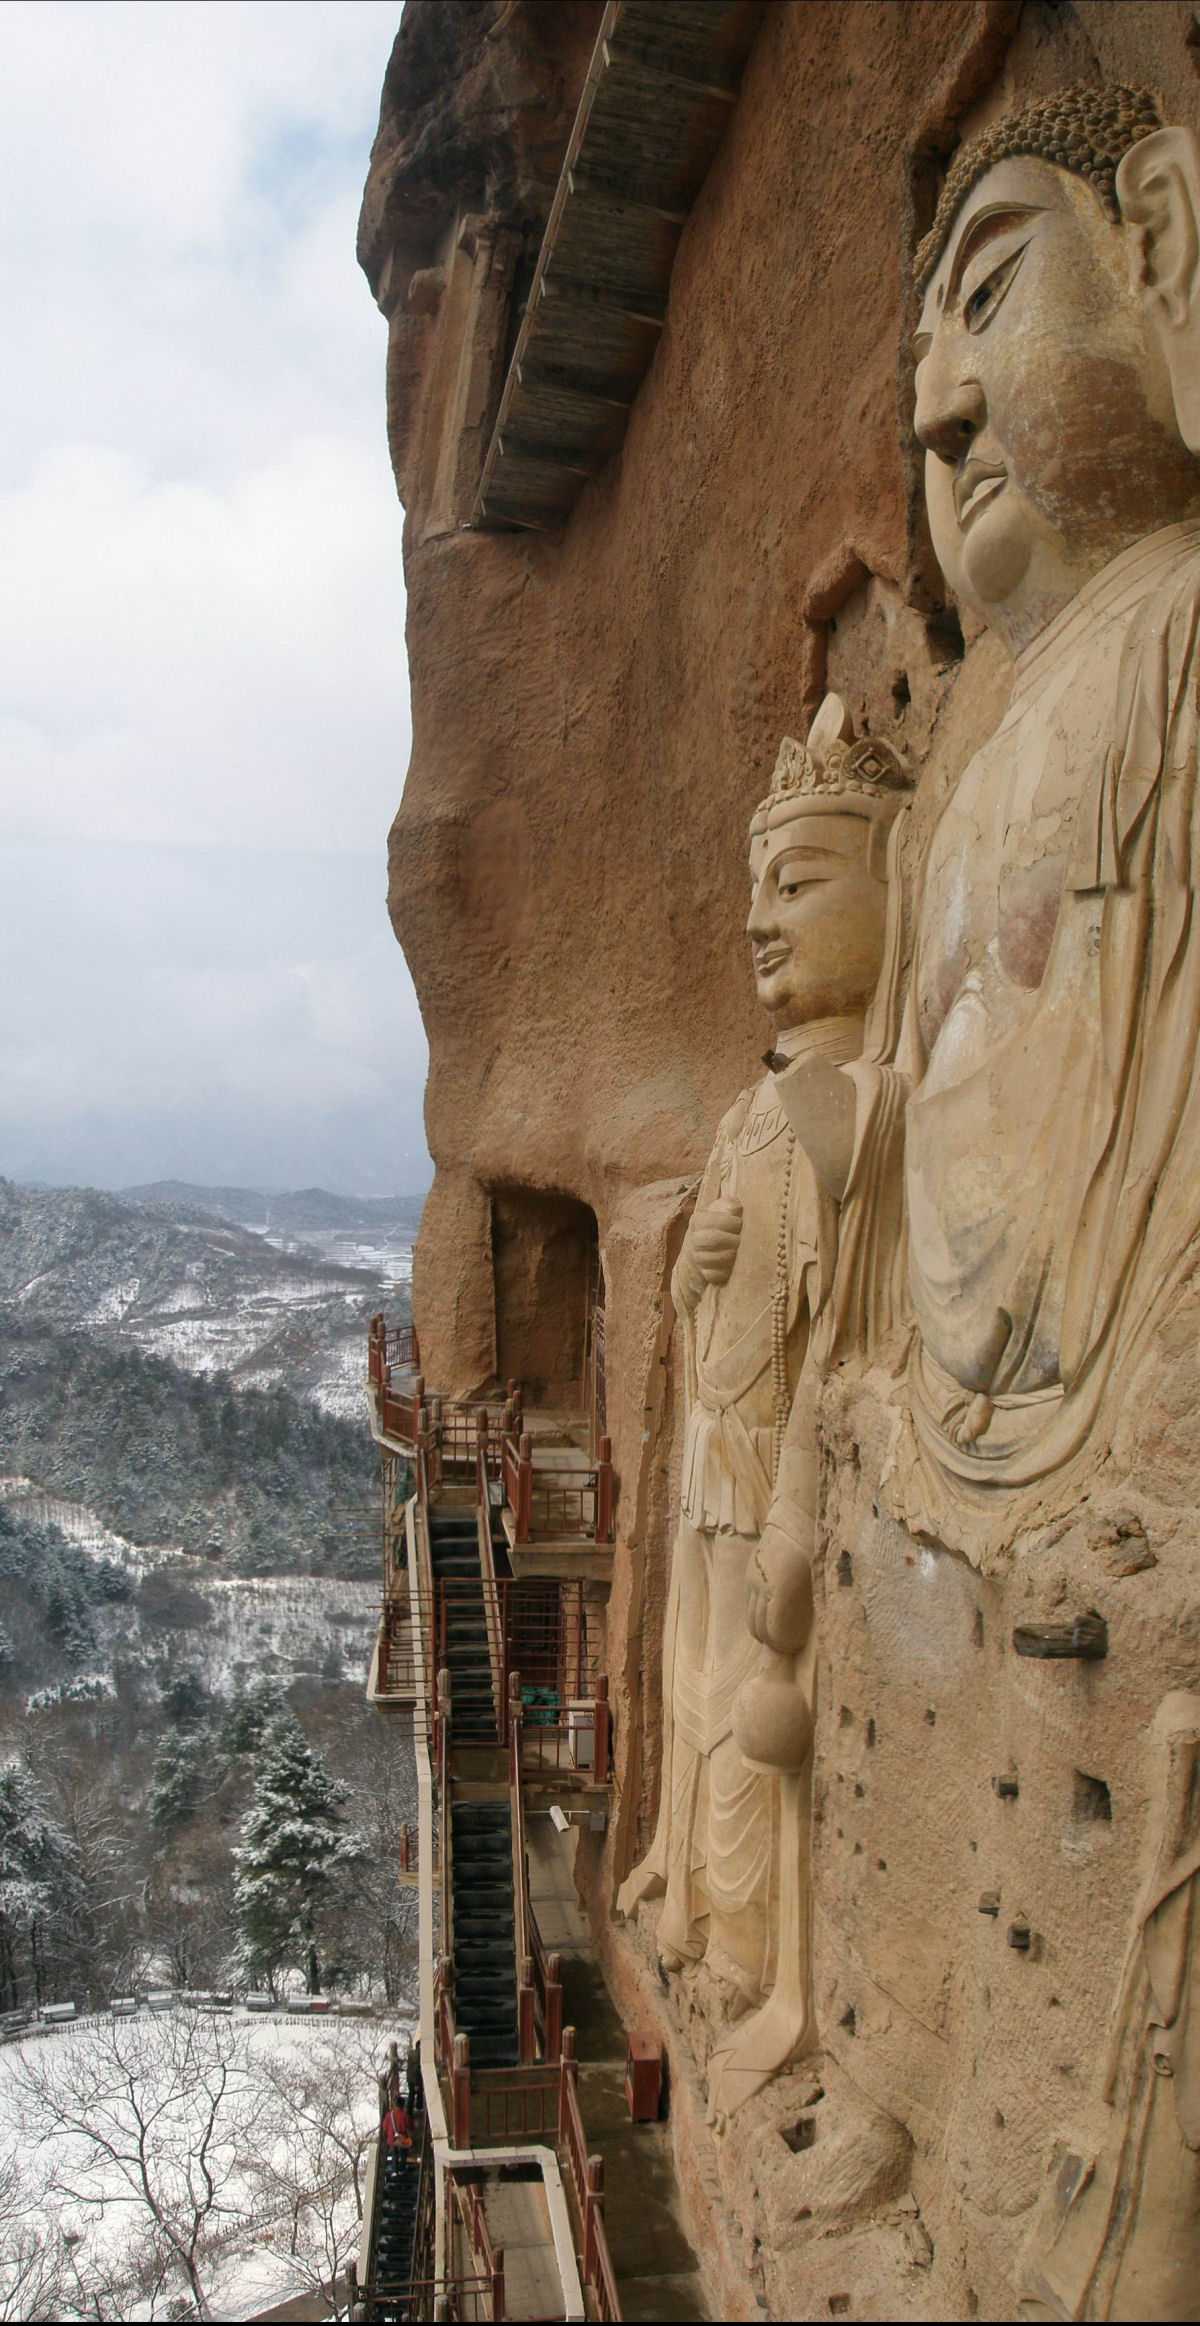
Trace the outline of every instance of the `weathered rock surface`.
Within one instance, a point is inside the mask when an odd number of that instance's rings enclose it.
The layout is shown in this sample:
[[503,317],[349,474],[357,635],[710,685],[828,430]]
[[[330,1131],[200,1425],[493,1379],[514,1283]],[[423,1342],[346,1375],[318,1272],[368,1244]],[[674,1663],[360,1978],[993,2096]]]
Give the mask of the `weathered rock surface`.
[[[784,734],[802,735],[828,686],[862,728],[890,728],[921,773],[912,819],[919,848],[1006,705],[1011,670],[993,640],[947,602],[926,534],[912,431],[910,258],[933,212],[940,163],[962,136],[1066,81],[1149,83],[1171,120],[1200,127],[1193,10],[1174,4],[865,4],[768,7],[727,133],[682,237],[660,346],[616,453],[553,535],[468,531],[440,477],[451,412],[440,318],[465,213],[499,235],[543,216],[594,24],[581,8],[552,60],[539,10],[409,12],[424,79],[393,64],[365,212],[368,268],[392,324],[391,432],[406,526],[415,749],[392,841],[391,912],[416,980],[432,1050],[426,1121],[438,1175],[422,1226],[414,1300],[429,1377],[459,1391],[511,1371],[553,1378],[532,1337],[540,1253],[555,1247],[583,1282],[594,1232],[607,1286],[608,1416],[621,1495],[606,1657],[616,1715],[618,1778],[609,1835],[583,1844],[578,1865],[619,2002],[671,2046],[677,2146],[695,2233],[730,2314],[819,2315],[1018,2316],[1022,2261],[1060,2142],[1088,2124],[1154,1822],[1146,1733],[1166,1692],[1196,1685],[1196,1363],[1188,1297],[1163,1325],[1112,1444],[1066,1516],[977,1563],[895,1517],[896,1376],[849,1365],[823,1391],[813,1816],[814,1994],[828,2078],[780,2078],[723,2132],[705,2129],[700,2079],[732,2005],[708,1971],[659,1980],[654,1906],[619,1928],[611,1900],[654,1833],[662,1727],[660,1643],[675,1517],[684,1394],[667,1290],[694,1184],[730,1099],[756,1078],[766,1027],[754,1004],[743,933],[745,828]],[[1012,1633],[1097,1615],[1108,1628],[1103,1661],[1015,1655]],[[509,40],[542,95],[537,129],[482,48]],[[500,294],[481,377],[503,365]]]

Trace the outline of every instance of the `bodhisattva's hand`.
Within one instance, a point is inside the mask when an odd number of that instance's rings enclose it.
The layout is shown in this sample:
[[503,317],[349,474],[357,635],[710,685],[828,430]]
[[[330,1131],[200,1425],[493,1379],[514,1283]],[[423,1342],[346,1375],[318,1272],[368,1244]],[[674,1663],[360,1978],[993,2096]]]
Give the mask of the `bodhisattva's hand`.
[[782,1655],[797,1655],[808,1639],[813,1617],[812,1563],[804,1548],[768,1520],[747,1573],[747,1620],[750,1633],[765,1646]]
[[686,1232],[677,1267],[677,1280],[690,1306],[695,1306],[707,1286],[721,1286],[729,1280],[736,1259],[743,1222],[742,1204],[736,1198],[725,1197],[695,1213]]

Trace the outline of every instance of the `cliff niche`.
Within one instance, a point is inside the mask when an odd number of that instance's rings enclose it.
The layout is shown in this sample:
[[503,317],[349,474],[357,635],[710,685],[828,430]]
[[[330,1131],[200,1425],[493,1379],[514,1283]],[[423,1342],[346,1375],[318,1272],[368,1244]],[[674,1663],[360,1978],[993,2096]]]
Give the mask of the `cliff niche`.
[[546,1448],[578,1438],[617,1481],[612,1549],[576,1568],[614,1722],[610,1813],[580,1840],[575,1872],[617,2004],[666,2046],[677,2171],[714,2297],[734,2316],[1194,2318],[1200,2305],[1200,2064],[1191,2037],[1200,1737],[1200,1463],[1195,1271],[1200,1257],[1200,940],[1195,927],[1200,569],[1200,41],[1191,7],[1134,0],[808,0],[408,0],[385,86],[359,251],[389,326],[388,427],[404,518],[415,746],[391,843],[391,909],[430,1035],[427,1129],[437,1174],[418,1245],[413,1303],[426,1377],[450,1400],[522,1388]]

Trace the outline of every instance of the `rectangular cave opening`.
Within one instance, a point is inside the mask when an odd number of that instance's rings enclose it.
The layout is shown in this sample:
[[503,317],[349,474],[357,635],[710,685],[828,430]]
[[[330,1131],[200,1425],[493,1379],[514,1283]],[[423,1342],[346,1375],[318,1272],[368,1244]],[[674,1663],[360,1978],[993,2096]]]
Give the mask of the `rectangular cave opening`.
[[604,1286],[595,1213],[587,1204],[557,1190],[507,1185],[491,1188],[497,1372],[501,1381],[520,1380],[527,1405],[574,1417],[586,1415],[597,1438],[605,1428],[604,1338]]

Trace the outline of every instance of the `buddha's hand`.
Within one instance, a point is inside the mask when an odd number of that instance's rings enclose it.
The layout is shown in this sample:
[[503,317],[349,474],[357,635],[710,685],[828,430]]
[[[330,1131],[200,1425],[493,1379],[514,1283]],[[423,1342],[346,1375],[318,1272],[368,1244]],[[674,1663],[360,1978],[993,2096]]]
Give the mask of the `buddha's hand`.
[[747,1623],[752,1636],[779,1655],[795,1655],[804,1647],[812,1627],[813,1603],[811,1560],[803,1546],[768,1519],[747,1572]]
[[695,1308],[707,1286],[723,1286],[729,1279],[736,1259],[743,1223],[742,1205],[737,1198],[724,1197],[695,1213],[688,1227],[675,1272],[676,1294],[688,1308]]

